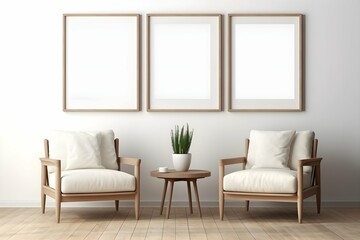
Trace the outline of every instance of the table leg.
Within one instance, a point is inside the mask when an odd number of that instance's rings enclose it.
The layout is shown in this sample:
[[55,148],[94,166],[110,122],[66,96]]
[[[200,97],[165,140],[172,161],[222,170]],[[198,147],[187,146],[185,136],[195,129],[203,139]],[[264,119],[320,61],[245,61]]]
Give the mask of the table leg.
[[160,215],[162,215],[163,211],[164,203],[167,189],[168,181],[169,180],[165,179],[163,190],[162,196],[161,207],[160,211]]
[[174,180],[170,180],[170,193],[168,201],[167,215],[167,219],[169,219],[170,212],[171,206],[172,196],[173,192]]
[[190,180],[187,180],[187,187],[188,193],[189,205],[191,215],[193,213],[192,202],[191,191]]
[[196,179],[193,180],[193,185],[195,193],[195,194],[197,201],[198,208],[200,216],[201,218],[202,216],[200,204],[198,191]]

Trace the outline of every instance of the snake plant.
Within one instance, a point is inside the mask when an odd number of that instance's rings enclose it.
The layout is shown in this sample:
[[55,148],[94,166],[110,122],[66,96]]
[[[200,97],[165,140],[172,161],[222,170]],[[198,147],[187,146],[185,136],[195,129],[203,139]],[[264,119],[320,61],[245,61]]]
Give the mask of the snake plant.
[[194,130],[189,131],[189,125],[187,124],[185,130],[185,126],[182,126],[181,131],[178,125],[175,125],[175,129],[171,129],[171,138],[172,146],[174,154],[187,154],[189,151],[191,144]]

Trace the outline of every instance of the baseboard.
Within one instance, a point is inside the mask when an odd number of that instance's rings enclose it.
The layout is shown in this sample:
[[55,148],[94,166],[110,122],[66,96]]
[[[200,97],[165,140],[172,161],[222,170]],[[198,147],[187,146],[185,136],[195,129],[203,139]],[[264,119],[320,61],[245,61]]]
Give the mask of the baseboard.
[[[256,201],[250,201],[251,207],[291,207],[296,206],[296,203],[278,202]],[[360,207],[360,201],[356,202],[357,201],[323,201],[321,204],[322,207]],[[245,201],[225,201],[225,207],[245,207]],[[142,207],[159,207],[161,202],[148,201],[144,201],[140,203]],[[219,207],[219,202],[215,201],[201,201],[201,207]],[[189,202],[184,201],[179,201],[171,203],[173,207],[187,207]],[[305,208],[306,207],[316,207],[316,201],[307,201],[305,200],[303,204]],[[195,202],[193,202],[193,207],[197,206]]]
[[[62,203],[62,207],[114,207],[114,203],[111,201],[97,201],[95,202],[68,202]],[[40,207],[40,201],[0,201],[0,207]],[[344,208],[351,207],[360,207],[360,201],[323,201],[321,205],[323,207],[340,207]],[[293,207],[297,203],[282,203],[276,202],[254,201],[250,202],[251,207]],[[160,207],[160,201],[141,201],[141,207]],[[225,201],[225,207],[244,207],[244,201]],[[218,201],[201,201],[201,207],[218,207]],[[172,207],[188,207],[188,202],[186,201],[172,201]],[[128,207],[132,207],[134,203],[131,201],[120,201],[120,206]],[[315,201],[304,201],[304,207],[315,207],[316,205]],[[54,207],[55,205],[52,199],[48,199],[46,206],[49,207]],[[193,207],[197,207],[196,202],[193,202]]]

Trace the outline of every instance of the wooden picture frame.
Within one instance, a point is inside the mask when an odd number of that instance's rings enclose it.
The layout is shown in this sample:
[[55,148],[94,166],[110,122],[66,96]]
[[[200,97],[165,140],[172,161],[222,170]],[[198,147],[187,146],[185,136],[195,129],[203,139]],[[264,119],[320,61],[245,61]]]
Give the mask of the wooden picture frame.
[[147,14],[147,111],[222,111],[222,14]]
[[63,14],[63,40],[64,44],[63,61],[64,70],[63,77],[63,111],[68,112],[113,111],[140,111],[140,66],[141,62],[140,51],[140,14]]
[[303,88],[303,14],[229,14],[228,18],[229,48],[229,111],[304,111]]

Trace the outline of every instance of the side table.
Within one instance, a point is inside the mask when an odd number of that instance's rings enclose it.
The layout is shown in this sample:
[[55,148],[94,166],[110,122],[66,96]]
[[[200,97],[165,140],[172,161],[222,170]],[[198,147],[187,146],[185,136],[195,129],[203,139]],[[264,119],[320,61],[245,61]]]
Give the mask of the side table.
[[202,216],[199,197],[197,185],[197,179],[208,177],[211,175],[211,172],[206,170],[191,170],[180,172],[181,171],[170,170],[166,172],[160,172],[157,170],[151,172],[151,176],[159,178],[165,180],[163,190],[161,204],[160,215],[162,214],[167,190],[168,182],[170,182],[170,192],[168,200],[167,217],[169,219],[172,198],[174,185],[174,182],[181,181],[187,181],[187,186],[189,203],[190,213],[193,213],[192,202],[190,183],[191,181],[193,184],[193,186],[200,216]]

